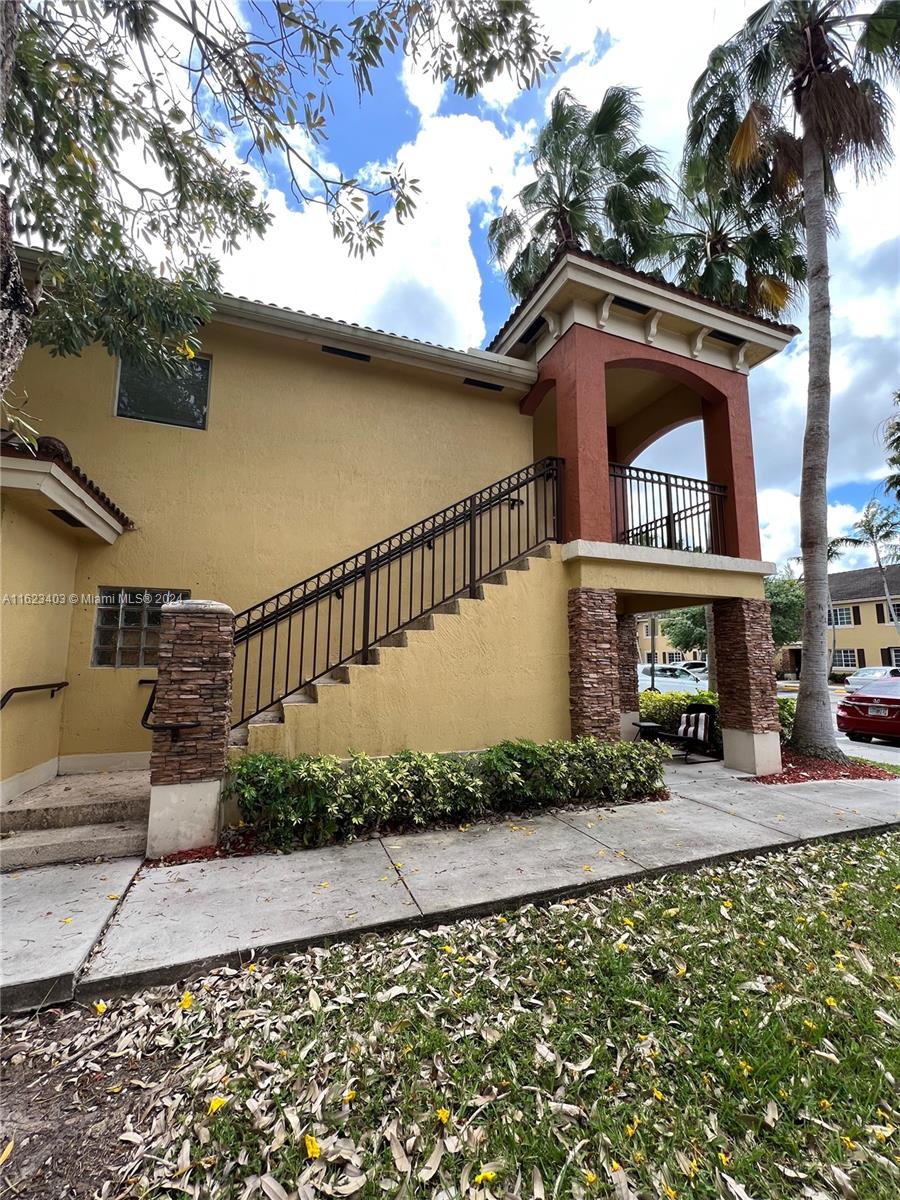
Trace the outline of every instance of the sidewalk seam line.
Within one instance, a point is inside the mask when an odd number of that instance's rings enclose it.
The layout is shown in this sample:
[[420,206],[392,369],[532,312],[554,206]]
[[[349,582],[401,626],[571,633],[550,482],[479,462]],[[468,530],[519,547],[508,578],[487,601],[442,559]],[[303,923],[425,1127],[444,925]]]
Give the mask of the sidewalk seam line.
[[388,859],[391,866],[421,916],[424,917],[425,913],[419,904],[417,899],[413,893],[401,871],[397,868],[391,855],[384,843],[384,839],[380,837],[377,839]]

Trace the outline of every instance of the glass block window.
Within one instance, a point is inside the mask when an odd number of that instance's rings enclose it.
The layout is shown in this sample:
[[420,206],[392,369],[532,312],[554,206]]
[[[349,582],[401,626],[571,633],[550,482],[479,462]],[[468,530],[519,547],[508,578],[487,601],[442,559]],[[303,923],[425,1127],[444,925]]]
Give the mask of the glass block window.
[[121,360],[116,407],[116,416],[205,430],[207,424],[210,369],[210,359],[198,356],[191,360],[187,374],[170,377],[161,371]]
[[838,606],[829,610],[829,624],[833,624],[836,626],[851,626],[853,623],[851,606]]
[[834,651],[833,662],[833,667],[846,668],[855,668],[857,664],[857,660],[856,651],[852,649],[838,649]]
[[178,589],[130,588],[103,587],[100,591],[96,615],[92,659],[92,665],[100,667],[156,667],[158,663],[159,628],[163,604],[190,598],[190,591]]

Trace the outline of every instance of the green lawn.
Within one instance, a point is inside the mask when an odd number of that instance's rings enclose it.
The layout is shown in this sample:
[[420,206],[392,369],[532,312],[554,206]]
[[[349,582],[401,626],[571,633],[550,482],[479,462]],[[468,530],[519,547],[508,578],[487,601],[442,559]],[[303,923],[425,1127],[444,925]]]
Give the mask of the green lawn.
[[[163,1052],[184,1062],[133,1119],[138,1140],[109,1195],[171,1196],[166,1179],[204,1197],[362,1196],[702,1198],[896,1198],[900,1184],[900,1110],[895,1081],[900,1075],[900,834],[809,847],[618,888],[590,898],[309,951],[280,964],[217,972],[193,987],[182,1010],[177,989],[110,1003],[94,1032],[115,1024],[133,1035],[125,1054]],[[103,1057],[120,1043],[113,1039],[94,1061],[109,1068]]]

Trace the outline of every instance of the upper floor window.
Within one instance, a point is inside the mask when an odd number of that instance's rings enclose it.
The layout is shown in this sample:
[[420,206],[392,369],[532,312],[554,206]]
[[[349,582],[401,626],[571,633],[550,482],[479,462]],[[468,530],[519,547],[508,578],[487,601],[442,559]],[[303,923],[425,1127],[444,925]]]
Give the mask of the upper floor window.
[[156,667],[158,662],[159,630],[163,604],[190,598],[190,591],[154,588],[117,588],[109,586],[100,589],[93,643],[92,665],[118,667]]
[[829,609],[829,623],[838,626],[849,626],[853,624],[852,606],[838,606]]
[[210,358],[198,356],[191,360],[187,373],[174,377],[168,376],[161,371],[125,360],[121,360],[116,403],[116,416],[205,430],[207,425],[210,371]]

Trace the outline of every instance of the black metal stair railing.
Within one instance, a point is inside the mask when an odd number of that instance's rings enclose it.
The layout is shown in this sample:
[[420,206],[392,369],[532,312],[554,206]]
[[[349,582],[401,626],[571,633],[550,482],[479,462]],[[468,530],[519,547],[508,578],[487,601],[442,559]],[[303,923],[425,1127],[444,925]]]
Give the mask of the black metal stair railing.
[[724,522],[727,487],[703,480],[617,464],[610,464],[611,514],[614,540],[620,544],[723,555],[727,553]]
[[560,540],[562,527],[562,460],[549,456],[514,473],[237,614],[235,621],[235,657],[232,723],[237,726],[346,663],[368,661],[374,645],[459,596],[476,595],[479,582],[547,542]]

